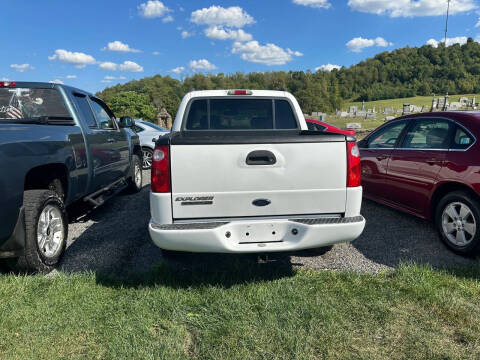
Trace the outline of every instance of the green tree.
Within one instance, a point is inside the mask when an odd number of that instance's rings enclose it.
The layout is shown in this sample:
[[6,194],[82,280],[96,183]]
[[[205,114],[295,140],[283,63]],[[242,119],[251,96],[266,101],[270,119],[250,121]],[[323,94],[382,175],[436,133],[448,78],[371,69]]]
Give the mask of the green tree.
[[155,121],[158,110],[152,104],[148,95],[131,91],[125,91],[114,95],[110,99],[106,100],[108,106],[110,107],[117,117],[126,116],[130,116],[134,118],[141,118],[147,121]]

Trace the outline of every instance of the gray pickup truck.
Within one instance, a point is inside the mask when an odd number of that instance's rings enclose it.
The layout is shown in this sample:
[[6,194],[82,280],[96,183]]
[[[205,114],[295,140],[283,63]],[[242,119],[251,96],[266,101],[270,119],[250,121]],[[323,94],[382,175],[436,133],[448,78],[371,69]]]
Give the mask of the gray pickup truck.
[[87,92],[60,84],[24,82],[0,82],[0,259],[5,259],[15,270],[47,272],[57,264],[65,249],[68,230],[68,219],[66,207],[77,201],[86,201],[96,207],[112,196],[125,189],[131,192],[139,192],[142,187],[142,152],[138,136],[133,130],[134,123],[131,118],[121,118],[118,124],[111,110],[99,99]]

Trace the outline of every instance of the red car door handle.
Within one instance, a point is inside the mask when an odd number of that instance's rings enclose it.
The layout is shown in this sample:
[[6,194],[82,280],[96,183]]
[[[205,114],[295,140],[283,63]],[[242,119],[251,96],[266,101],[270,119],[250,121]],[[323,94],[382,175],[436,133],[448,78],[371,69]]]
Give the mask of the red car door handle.
[[441,163],[441,161],[433,159],[428,159],[430,160],[426,160],[426,163],[430,165],[436,165]]
[[388,156],[384,155],[380,155],[375,158],[379,161],[381,161],[387,159]]

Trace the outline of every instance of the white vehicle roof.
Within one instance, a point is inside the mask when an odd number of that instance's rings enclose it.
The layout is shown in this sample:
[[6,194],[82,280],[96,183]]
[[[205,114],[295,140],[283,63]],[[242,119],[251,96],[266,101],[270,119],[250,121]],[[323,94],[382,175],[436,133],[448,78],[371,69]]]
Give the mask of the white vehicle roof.
[[232,90],[203,90],[201,91],[193,91],[186,94],[190,99],[198,97],[222,97],[226,96],[237,97],[276,97],[295,98],[289,93],[284,91],[264,90],[247,90],[253,94],[245,95],[229,95],[228,92]]

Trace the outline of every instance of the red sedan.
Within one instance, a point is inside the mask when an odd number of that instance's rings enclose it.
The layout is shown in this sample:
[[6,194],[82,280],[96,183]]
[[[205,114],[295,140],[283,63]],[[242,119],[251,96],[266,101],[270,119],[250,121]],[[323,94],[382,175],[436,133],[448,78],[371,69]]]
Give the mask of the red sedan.
[[307,125],[309,130],[326,132],[337,133],[339,134],[355,136],[356,134],[354,130],[343,130],[336,127],[328,123],[321,121],[313,119],[306,119]]
[[358,143],[361,152],[362,182],[366,197],[394,208],[435,222],[441,237],[447,246],[457,253],[464,255],[475,255],[480,253],[480,143],[476,140],[480,133],[480,112],[445,112],[443,113],[429,113],[410,115],[393,120],[383,125]]

